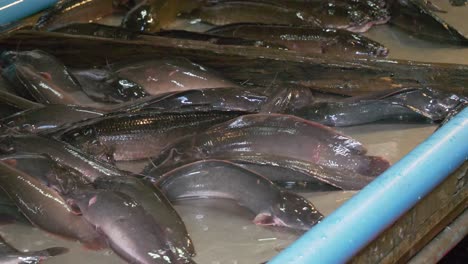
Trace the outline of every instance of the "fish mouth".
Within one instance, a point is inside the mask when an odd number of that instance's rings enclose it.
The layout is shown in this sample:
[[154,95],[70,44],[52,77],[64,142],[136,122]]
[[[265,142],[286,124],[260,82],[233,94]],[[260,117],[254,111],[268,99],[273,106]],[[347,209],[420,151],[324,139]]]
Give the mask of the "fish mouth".
[[373,53],[374,56],[379,57],[384,57],[388,56],[389,52],[389,49],[384,47],[378,47]]

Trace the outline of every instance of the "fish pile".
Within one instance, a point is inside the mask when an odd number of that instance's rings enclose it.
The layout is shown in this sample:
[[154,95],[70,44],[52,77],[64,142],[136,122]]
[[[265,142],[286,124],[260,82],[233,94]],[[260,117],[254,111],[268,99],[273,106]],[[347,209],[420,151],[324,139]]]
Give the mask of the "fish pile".
[[[380,68],[364,62],[369,58],[387,56],[388,50],[380,44],[358,34],[375,25],[385,23],[391,18],[390,5],[381,0],[289,1],[232,1],[210,0],[188,1],[64,0],[34,19],[32,30],[25,31],[31,24],[31,18],[9,29],[0,39],[0,215],[5,219],[30,224],[64,239],[77,241],[90,250],[110,249],[128,263],[195,263],[196,246],[182,218],[173,206],[175,202],[191,199],[231,199],[251,212],[253,224],[303,232],[320,222],[324,216],[312,202],[297,193],[290,183],[306,186],[311,190],[360,190],[391,166],[385,157],[369,155],[361,142],[332,128],[377,122],[444,122],[467,105],[465,69],[442,64],[431,68],[438,73],[452,75],[453,83],[461,84],[463,93],[455,93],[436,77],[425,78],[425,68],[411,63]],[[60,247],[24,252],[16,249],[0,238],[0,263],[36,263],[46,258],[66,253],[68,249]],[[73,44],[87,42],[106,43],[110,38],[116,45],[96,52],[113,58],[100,64],[90,53],[92,49],[75,50]],[[204,33],[170,28],[176,19],[211,25]],[[403,76],[393,79],[384,75],[405,72],[411,65],[427,82]],[[33,48],[14,43],[17,49],[9,48],[8,43],[14,35],[37,39],[29,43]],[[102,18],[109,15],[123,17],[120,26],[101,25]],[[54,35],[62,48],[52,52],[45,43]],[[324,79],[308,74],[324,67],[332,74]],[[121,165],[128,162],[144,164],[139,170],[125,171]],[[177,47],[147,46],[156,40],[178,43]],[[320,65],[305,64],[318,54],[325,55]],[[270,58],[273,65],[255,65],[255,61]],[[335,68],[341,57],[350,59]],[[139,56],[120,56],[125,52],[133,52]],[[245,57],[229,51],[245,51]],[[366,87],[378,86],[370,92]]]

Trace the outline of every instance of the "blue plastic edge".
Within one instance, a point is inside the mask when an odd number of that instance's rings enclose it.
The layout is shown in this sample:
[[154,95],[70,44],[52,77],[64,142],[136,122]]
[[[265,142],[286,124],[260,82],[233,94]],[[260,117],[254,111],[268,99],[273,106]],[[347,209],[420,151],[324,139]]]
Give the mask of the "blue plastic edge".
[[55,4],[58,0],[0,0],[0,26],[4,26],[8,24],[29,16],[34,14]]
[[468,108],[466,108],[414,149],[402,159],[391,167],[348,201],[271,260],[268,264],[281,264],[344,263],[350,259],[364,247],[432,190],[468,159]]

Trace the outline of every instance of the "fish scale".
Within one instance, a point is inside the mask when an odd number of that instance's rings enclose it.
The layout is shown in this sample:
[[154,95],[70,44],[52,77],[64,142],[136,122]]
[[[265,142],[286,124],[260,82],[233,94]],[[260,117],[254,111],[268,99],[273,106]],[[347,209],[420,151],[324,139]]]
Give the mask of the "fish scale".
[[172,113],[159,113],[156,111],[144,111],[144,112],[128,115],[127,113],[117,114],[113,114],[74,126],[58,133],[54,136],[77,147],[90,154],[102,153],[106,153],[105,157],[111,155],[116,160],[133,160],[147,158],[158,154],[168,144],[178,138],[204,130],[214,125],[228,120],[242,114],[238,112],[214,112]]

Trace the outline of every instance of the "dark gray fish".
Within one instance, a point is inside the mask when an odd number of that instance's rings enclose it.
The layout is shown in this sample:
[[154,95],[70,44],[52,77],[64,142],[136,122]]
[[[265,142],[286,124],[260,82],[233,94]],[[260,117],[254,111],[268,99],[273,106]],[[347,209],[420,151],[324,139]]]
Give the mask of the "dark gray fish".
[[308,13],[316,17],[321,22],[321,26],[325,28],[332,28],[345,29],[354,32],[365,32],[373,26],[386,23],[390,17],[390,13],[386,7],[388,5],[383,1],[361,1],[335,0],[313,1],[289,0],[285,1],[265,0],[255,0],[285,7],[294,10]]
[[172,113],[160,113],[151,110],[149,111],[140,111],[132,113],[123,113],[111,114],[80,123],[78,123],[62,131],[55,132],[53,136],[68,143],[95,157],[105,153],[104,157],[111,155],[114,160],[135,160],[147,158],[157,155],[167,146],[179,138],[200,132],[212,126],[226,121],[239,116],[243,112],[222,112],[218,111],[202,112]]
[[[254,164],[256,159],[262,164],[268,161],[275,162],[283,160],[288,164],[292,162],[303,163],[307,169],[300,169],[300,172],[306,171],[308,175],[339,188],[348,188],[357,189],[356,185],[362,187],[362,183],[367,183],[389,167],[389,162],[383,158],[365,155],[366,151],[362,144],[325,126],[293,116],[276,114],[257,114],[242,116],[211,128],[206,131],[195,136],[182,138],[172,145],[167,147],[160,155],[155,157],[142,174],[149,175],[159,175],[184,164],[199,160],[208,159],[242,160],[252,156],[256,158],[248,160]],[[352,184],[354,179],[363,179],[356,184]],[[287,165],[276,165],[282,167]],[[268,157],[272,156],[273,161]]]
[[343,30],[312,27],[298,27],[278,25],[246,24],[231,24],[226,26],[216,27],[210,30],[206,33],[217,35],[255,40],[261,40],[278,44],[284,46],[290,50],[295,50],[302,54],[310,55],[317,54],[344,55],[384,56],[388,55],[388,49],[381,44],[365,37]]
[[[314,162],[271,154],[242,153],[238,155],[223,156],[219,158],[228,160],[257,173],[262,173],[274,171],[276,172],[264,175],[271,178],[271,180],[283,186],[288,186],[295,185],[304,186],[307,191],[315,189],[323,191],[327,191],[339,189],[346,190],[361,190],[374,179],[376,175],[380,173],[385,169],[389,167],[389,162],[382,158],[373,158],[371,168],[366,173],[371,175],[363,175],[352,170],[345,168],[338,169],[327,166],[320,165]],[[279,175],[282,170],[284,172],[289,171],[290,173]]]
[[146,212],[141,204],[127,195],[119,192],[102,190],[96,190],[92,191],[82,191],[71,195],[70,201],[95,228],[105,235],[110,246],[117,254],[130,263],[147,264],[151,263],[160,264],[169,264],[194,263],[186,253],[172,246],[162,227],[157,224],[151,215]]
[[140,203],[147,212],[153,216],[155,221],[163,228],[174,247],[175,247],[194,256],[195,252],[192,242],[184,224],[180,217],[162,192],[153,185],[145,180],[126,176],[102,177],[95,180],[91,185],[85,177],[75,170],[62,164],[55,162],[46,155],[17,155],[7,158],[10,160],[14,160],[16,168],[26,173],[34,173],[36,178],[45,184],[55,189],[64,196],[66,196],[85,189],[90,190],[94,187],[105,190],[111,190],[123,193],[131,197]]
[[216,1],[216,3],[205,5],[189,13],[181,16],[195,21],[203,22],[215,25],[223,25],[237,23],[252,23],[275,24],[300,25],[322,26],[321,21],[309,13],[299,11],[282,6],[269,3],[265,3],[252,1]]
[[117,169],[117,168],[109,164],[87,155],[69,144],[47,137],[30,134],[28,135],[24,135],[4,136],[0,137],[0,157],[6,157],[18,154],[46,154],[53,160],[59,163],[75,169],[85,176],[90,182],[99,177],[116,176],[128,176],[132,175],[131,173]]
[[375,100],[366,100],[368,101],[356,102],[319,102],[307,107],[298,110],[292,114],[303,118],[329,126],[350,126],[364,124],[382,120],[414,120],[419,117],[422,120],[424,120],[420,115],[409,109],[399,105],[395,105],[390,102]]
[[135,7],[130,10],[122,20],[122,27],[127,28],[133,31],[151,32],[155,32],[165,28],[176,20],[178,14],[182,12],[187,12],[199,6],[204,1],[200,0],[147,0],[143,1],[139,1]]
[[143,208],[150,214],[167,235],[167,238],[173,246],[193,256],[195,255],[195,250],[192,241],[182,220],[164,194],[152,184],[145,180],[134,177],[107,177],[105,178],[99,178],[93,182],[94,186],[99,189],[111,190],[123,193],[129,196],[140,203]]
[[42,107],[44,105],[37,103],[36,103],[18,96],[13,94],[8,91],[0,90],[0,117],[3,118],[7,117],[16,113],[29,109]]
[[[0,44],[9,49],[15,49],[19,40],[22,44],[22,48],[33,49],[39,45],[58,56],[68,65],[78,68],[89,69],[90,65],[104,65],[120,61],[124,58],[134,58],[140,56],[152,57],[157,56],[161,58],[169,55],[186,58],[192,61],[202,63],[208,67],[219,70],[226,78],[245,85],[269,86],[273,85],[284,86],[299,85],[329,93],[333,93],[352,96],[394,88],[428,86],[466,96],[468,90],[464,88],[467,78],[466,74],[468,66],[456,64],[422,63],[413,61],[374,59],[339,58],[328,56],[298,56],[293,52],[285,52],[254,47],[236,46],[221,46],[189,40],[176,40],[172,38],[159,37],[157,42],[142,41],[137,48],[133,42],[83,36],[75,36],[71,39],[69,35],[51,32],[37,32],[29,31],[10,35],[0,39]],[[83,56],[78,56],[63,49],[64,44],[71,47]],[[119,49],[118,53],[102,47],[110,46]]]
[[264,177],[251,171],[242,168],[230,162],[222,161],[209,160],[192,163],[178,168],[163,175],[156,183],[171,201],[187,199],[215,198],[232,199],[256,214],[255,218],[253,222],[259,225],[268,225],[281,226],[295,229],[308,230],[323,218],[322,214],[318,212],[314,205],[302,197],[296,194],[282,190],[273,183]]
[[81,91],[81,86],[78,82],[63,64],[54,57],[40,50],[31,50],[33,51],[14,52],[12,51],[3,53],[0,60],[6,65],[2,72],[3,76],[16,86],[18,92],[24,97],[30,97],[39,103],[52,104],[93,105],[93,102]]
[[452,109],[441,123],[439,124],[438,128],[442,127],[444,125],[460,112],[466,108],[468,107],[468,101],[462,101],[460,104],[453,109]]
[[47,79],[59,84],[64,91],[69,92],[74,92],[79,89],[79,84],[69,71],[66,66],[53,56],[41,50],[32,50],[30,51],[9,51],[1,54],[1,61],[5,66],[14,65],[18,63],[29,66],[33,69],[37,71],[36,74],[40,75]]
[[343,99],[335,102],[322,102],[314,103],[297,110],[293,114],[306,119],[330,126],[347,126],[363,124],[381,120],[409,120],[413,121],[420,120],[429,120],[433,122],[439,122],[445,118],[451,110],[467,99],[453,94],[444,93],[435,89],[427,88],[417,88],[415,89],[409,89],[391,90],[386,96],[380,96],[381,92],[370,94],[365,97],[359,97]]
[[6,242],[3,237],[0,236],[0,263],[5,264],[37,264],[48,258],[64,254],[68,252],[68,249],[63,247],[53,247],[41,250],[33,251],[22,252],[18,250]]
[[272,42],[262,41],[258,39],[247,39],[236,37],[232,37],[222,36],[214,34],[201,33],[182,30],[165,30],[157,32],[152,35],[174,38],[179,39],[187,39],[192,40],[205,41],[213,44],[222,45],[227,45],[250,46],[259,47],[272,48],[280,50],[285,50],[286,48],[285,46],[278,44]]
[[106,68],[98,69],[78,70],[74,71],[74,75],[83,86],[85,93],[92,98],[104,102],[119,103],[152,95],[158,95],[167,92],[206,88],[235,87],[235,84],[223,78],[212,71],[200,65],[183,58],[164,58],[152,59],[144,58],[146,59],[123,62],[114,64]]
[[168,37],[170,38],[203,41],[219,45],[231,45],[250,46],[270,48],[280,49],[282,50],[287,49],[283,46],[258,40],[253,40],[215,35],[182,30],[164,30],[152,33],[136,32],[124,28],[91,23],[84,24],[73,24],[53,30],[56,32],[60,32],[68,34],[81,35],[85,35],[123,40],[134,40],[157,41],[158,39],[153,37],[157,36]]
[[100,236],[82,217],[75,215],[62,196],[53,189],[46,186],[40,181],[33,177],[14,168],[14,160],[0,162],[0,186],[16,204],[31,223],[49,232],[69,239],[73,239],[81,241],[84,245],[90,248],[96,249],[104,247]]
[[92,186],[88,179],[86,178],[76,170],[70,167],[58,163],[51,159],[49,155],[43,154],[15,154],[1,158],[16,169],[33,177],[44,185],[53,189],[62,195],[70,193],[79,188],[89,188]]
[[24,224],[29,224],[30,222],[24,216],[19,209],[15,204],[11,198],[0,188],[0,223],[4,223],[5,224],[17,222]]
[[39,133],[54,129],[70,123],[74,123],[80,121],[95,118],[103,115],[103,113],[91,108],[67,105],[47,105],[42,107],[27,110],[16,113],[0,120],[0,131],[11,131],[25,133]]
[[42,107],[43,105],[23,98],[11,93],[7,91],[0,91],[0,103],[3,104],[10,106],[14,108],[19,112],[19,111]]
[[147,212],[153,216],[155,221],[161,226],[174,247],[175,247],[194,256],[195,251],[191,240],[184,224],[180,217],[162,192],[150,183],[135,177],[121,176],[98,178],[91,185],[86,178],[74,169],[58,163],[54,161],[47,155],[15,155],[7,158],[10,161],[14,160],[15,167],[19,170],[26,173],[34,173],[34,177],[46,185],[58,191],[61,195],[66,196],[82,190],[93,190],[93,187],[121,192],[131,197],[140,203]]
[[73,23],[84,22],[86,23],[98,21],[104,17],[116,13],[122,12],[133,6],[133,0],[60,0],[55,6],[39,18],[35,26],[35,29],[42,30],[52,30],[58,27]]
[[[256,173],[265,177],[276,184],[276,185],[286,189],[291,189],[295,191],[335,191],[340,189],[310,176],[312,172],[318,174],[320,169],[316,165],[304,162],[305,161],[299,162],[305,165],[301,167],[297,166],[295,167],[288,165],[284,167],[277,166],[274,160],[276,157],[271,156],[268,158],[273,160],[268,164],[264,161],[262,164],[249,162],[249,157],[244,157],[243,159],[231,160],[236,165]],[[359,180],[364,180],[358,184],[362,186],[368,184],[369,180],[367,177],[358,179]],[[250,158],[256,159],[255,156]],[[353,188],[361,188],[359,187],[350,187]],[[316,170],[313,171],[314,166]]]
[[158,96],[148,97],[118,105],[114,110],[124,111],[151,110],[162,112],[182,112],[205,111],[239,111],[248,113],[265,112],[273,112],[277,113],[290,112],[294,111],[310,104],[316,99],[310,89],[299,87],[275,87],[238,87],[212,88],[191,90],[162,94]]
[[59,32],[67,34],[78,35],[85,35],[99,37],[110,38],[124,40],[137,40],[141,33],[118,27],[94,23],[75,23],[54,29],[53,32]]
[[[134,111],[151,110],[157,112],[182,112],[205,111],[229,111],[254,112],[259,112],[264,105],[270,100],[270,89],[262,87],[250,87],[246,88],[240,87],[227,87],[223,88],[214,88],[198,89],[176,92],[170,92],[155,96],[151,96],[128,102],[117,105],[114,109],[116,111]],[[271,93],[274,94],[276,90]]]
[[426,1],[416,0],[394,0],[392,6],[392,18],[389,22],[402,30],[406,31],[415,36],[426,39],[463,45],[467,45],[468,39],[464,34],[446,22],[437,14],[440,11],[434,11],[433,7],[427,5]]

